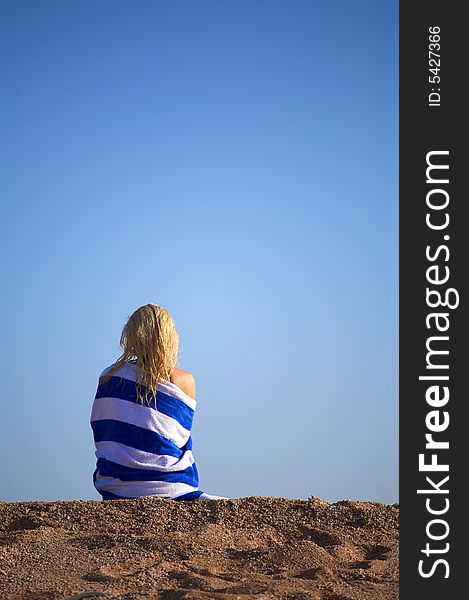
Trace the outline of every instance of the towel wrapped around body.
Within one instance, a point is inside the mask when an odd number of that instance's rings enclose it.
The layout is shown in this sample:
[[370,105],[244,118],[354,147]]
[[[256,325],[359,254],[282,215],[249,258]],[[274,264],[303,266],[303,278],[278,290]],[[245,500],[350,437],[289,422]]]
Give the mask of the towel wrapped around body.
[[[199,476],[192,450],[191,430],[196,406],[196,401],[175,384],[170,381],[158,384],[156,398],[152,393],[147,396],[150,405],[137,402],[136,387],[136,364],[129,362],[118,370],[106,383],[99,383],[93,404],[90,421],[96,449],[95,454],[97,459],[96,468],[93,474],[93,484],[104,500],[157,496],[176,500],[221,499],[225,497],[208,494],[199,489]],[[102,372],[100,377],[106,374],[114,365],[110,365]]]

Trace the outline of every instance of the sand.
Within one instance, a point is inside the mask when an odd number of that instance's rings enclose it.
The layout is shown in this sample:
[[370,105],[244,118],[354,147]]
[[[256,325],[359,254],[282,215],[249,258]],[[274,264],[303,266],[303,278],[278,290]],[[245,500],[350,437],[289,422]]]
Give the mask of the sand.
[[332,504],[314,497],[302,500],[255,496],[231,500],[184,502],[155,498],[142,498],[137,500],[29,502],[0,503],[0,598],[32,600],[91,598],[133,600],[152,598],[166,600],[200,599],[226,600],[230,599],[335,600],[390,600],[398,598],[398,505],[344,501]]

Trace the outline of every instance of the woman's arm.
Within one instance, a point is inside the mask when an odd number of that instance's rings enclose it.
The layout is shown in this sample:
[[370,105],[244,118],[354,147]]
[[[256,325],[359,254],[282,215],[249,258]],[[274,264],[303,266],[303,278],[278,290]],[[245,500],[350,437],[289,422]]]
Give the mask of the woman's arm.
[[196,384],[194,376],[190,373],[179,368],[175,368],[171,375],[171,381],[184,391],[188,395],[194,399],[196,398]]

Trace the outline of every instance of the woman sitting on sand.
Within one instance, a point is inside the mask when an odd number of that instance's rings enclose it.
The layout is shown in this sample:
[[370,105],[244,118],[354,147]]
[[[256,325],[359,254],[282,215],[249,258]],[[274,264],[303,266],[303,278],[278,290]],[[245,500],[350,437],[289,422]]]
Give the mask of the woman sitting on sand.
[[165,309],[152,303],[141,307],[130,316],[122,331],[120,342],[124,352],[119,359],[101,373],[90,419],[96,450],[97,463],[93,476],[93,484],[104,500],[136,498],[144,496],[155,496],[179,500],[220,499],[225,497],[208,494],[198,489],[198,472],[192,452],[191,428],[196,405],[194,376],[176,367],[178,354],[179,338],[173,319]]

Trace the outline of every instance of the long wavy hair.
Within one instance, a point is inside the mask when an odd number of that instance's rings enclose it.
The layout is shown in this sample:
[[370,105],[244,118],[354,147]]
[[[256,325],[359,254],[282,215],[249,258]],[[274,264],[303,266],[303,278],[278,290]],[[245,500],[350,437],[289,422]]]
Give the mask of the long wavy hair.
[[179,337],[173,318],[163,307],[153,304],[147,304],[137,309],[128,319],[121,333],[120,344],[123,352],[111,369],[100,379],[100,383],[105,383],[122,367],[129,363],[137,364],[136,388],[137,402],[150,404],[152,394],[156,397],[157,384],[170,380],[171,374],[178,362],[179,356]]

